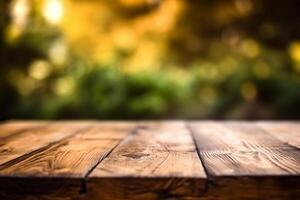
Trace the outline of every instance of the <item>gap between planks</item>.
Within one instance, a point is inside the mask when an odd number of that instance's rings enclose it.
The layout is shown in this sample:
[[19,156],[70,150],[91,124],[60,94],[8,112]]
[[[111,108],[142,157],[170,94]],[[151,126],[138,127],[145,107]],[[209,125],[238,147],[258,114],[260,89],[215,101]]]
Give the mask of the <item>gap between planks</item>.
[[[91,126],[88,124],[83,124],[80,126],[76,126],[69,130],[67,129],[62,129],[57,133],[55,129],[58,128],[57,125],[61,126],[61,124],[66,122],[60,122],[58,123],[49,123],[44,126],[30,129],[30,128],[19,133],[22,134],[22,140],[14,137],[16,135],[12,135],[12,139],[4,142],[0,147],[0,150],[5,153],[0,155],[0,176],[2,171],[1,170],[15,163],[17,163],[33,155],[51,147],[63,141],[71,138],[83,131],[89,128]],[[38,142],[35,144],[28,144],[28,142],[34,142],[29,139],[33,139]],[[41,141],[38,134],[42,134],[41,136],[45,137],[45,139]],[[22,148],[18,148],[17,144],[25,144]],[[10,150],[5,154],[7,148],[11,148],[12,146],[12,150]],[[8,147],[6,147],[6,143],[8,143]],[[67,136],[60,136],[64,134]],[[49,141],[46,139],[52,139]],[[24,142],[23,140],[28,140]],[[73,124],[69,124],[70,126]],[[54,130],[50,130],[54,128]],[[45,133],[41,132],[45,131]],[[58,134],[56,135],[53,134]]]
[[[86,183],[85,184],[85,179],[92,170],[96,166],[103,160],[111,150],[112,147],[117,144],[118,140],[122,140],[126,135],[130,133],[134,125],[130,125],[128,131],[127,129],[122,132],[122,130],[118,131],[120,129],[120,123],[94,123],[90,125],[90,126],[83,130],[73,134],[47,146],[36,151],[25,157],[24,156],[15,163],[9,166],[4,166],[0,174],[5,174],[13,176],[26,176],[29,178],[39,177],[43,177],[43,179],[36,179],[40,181],[53,177],[51,181],[55,182],[58,178],[62,180],[66,178],[73,179],[79,179],[80,183],[80,187],[79,191],[84,192]],[[76,146],[83,148],[83,154],[86,151],[88,157],[84,160],[80,159],[80,165],[76,167],[79,171],[75,169],[73,173],[75,177],[69,176],[65,177],[66,174],[64,172],[60,173],[59,171],[50,172],[53,170],[47,167],[44,175],[42,170],[37,175],[34,168],[29,168],[29,170],[25,171],[26,167],[27,166],[31,167],[30,164],[35,164],[31,162],[41,161],[37,163],[39,167],[43,167],[44,160],[40,160],[44,157],[43,156],[47,156],[51,159],[56,157],[56,151],[63,147],[65,147],[60,145],[65,145],[71,147],[69,154],[76,158],[81,155],[76,154],[77,151]],[[71,160],[71,164],[64,160],[62,167],[68,167],[68,164],[72,166],[77,163],[74,163],[76,160]],[[89,160],[90,154],[95,160],[91,159]],[[93,151],[89,151],[90,148],[93,148]],[[88,166],[83,166],[83,163],[87,165]],[[72,144],[77,141],[79,143]],[[101,134],[98,134],[100,130]],[[42,158],[38,156],[42,155]],[[53,155],[50,158],[49,155]],[[46,164],[48,160],[45,160]],[[60,149],[63,151],[65,149]],[[54,184],[55,188],[57,186]],[[119,127],[117,130],[116,127]],[[99,147],[96,145],[99,144]],[[55,159],[54,162],[55,165]]]
[[[225,194],[233,199],[236,197],[237,199],[242,196],[234,196],[229,192],[231,188],[229,186],[233,186],[237,188],[242,192],[246,193],[249,189],[253,189],[252,186],[259,183],[259,182],[264,183],[268,186],[268,184],[274,184],[274,178],[270,177],[269,176],[269,180],[265,179],[259,179],[264,177],[259,177],[253,180],[253,177],[241,176],[239,175],[234,179],[229,178],[229,180],[225,177],[212,175],[210,174],[205,165],[205,159],[201,158],[201,151],[200,144],[196,145],[195,133],[194,135],[190,127],[190,123],[184,122],[186,127],[189,127],[189,133],[193,140],[193,143],[196,149],[197,155],[205,171],[208,178],[204,180],[206,186],[205,193],[201,194],[204,200],[206,194],[207,195],[212,194],[212,190],[225,195]],[[91,174],[94,173],[101,164],[110,157],[113,152],[123,144],[127,140],[131,138],[129,137],[134,137],[134,132],[141,130],[143,130],[143,125],[135,128],[135,131],[133,131],[125,137],[120,140],[117,145],[106,154],[103,158],[98,160],[96,164],[88,171],[83,180],[82,187],[85,187],[89,180]],[[283,181],[284,177],[277,177],[280,182],[286,182],[289,187],[290,187],[291,180],[284,180]],[[255,199],[259,195],[264,195],[264,190],[263,193],[253,194],[250,199]],[[128,179],[123,176],[124,184],[127,184],[126,181],[133,181],[132,179]],[[268,192],[273,192],[267,187],[261,187]],[[277,139],[276,144],[283,145]],[[136,177],[137,185],[141,179],[137,178]],[[291,182],[299,183],[298,179]],[[288,191],[290,188],[283,188]],[[241,182],[245,185],[240,186]],[[218,130],[225,131],[222,128]],[[271,137],[266,136],[268,140]],[[170,197],[167,196],[167,198],[173,198],[172,196]],[[228,130],[224,132],[228,134]],[[114,179],[117,181],[122,181],[120,180]],[[243,193],[238,195],[244,195]],[[221,177],[219,178],[216,179],[216,177]],[[217,186],[221,185],[222,187]],[[210,183],[214,182],[214,184]]]
[[[299,136],[299,130],[294,132],[294,140],[286,137],[289,131],[285,129],[285,135],[280,135],[281,141],[276,136],[280,131],[271,134],[261,129],[254,122],[220,121],[190,122],[192,126],[191,130],[195,138],[197,144],[199,155],[207,172],[208,180],[207,191],[201,199],[215,197],[212,199],[266,199],[270,198],[275,199],[300,199],[300,188],[296,188],[300,183],[300,154],[299,149],[294,146],[289,145],[286,141],[299,145],[300,144],[295,142],[297,132]],[[272,131],[272,124],[269,124],[267,128]]]
[[196,151],[195,144],[185,122],[181,121],[145,121],[140,123],[140,126],[134,134],[127,137],[95,168],[88,178],[88,200],[92,196],[103,199],[137,199],[141,198],[146,199],[189,197],[201,196],[204,191],[206,176],[201,162]]
[[83,179],[82,184],[82,186],[80,192],[82,194],[89,192],[87,190],[88,177],[100,163],[108,157],[114,149],[118,147],[125,139],[136,132],[139,128],[138,124],[136,123],[137,124],[132,126],[134,127],[130,130],[129,131],[127,135],[118,141],[116,145],[111,148],[105,156],[104,154],[103,158],[100,158],[96,164],[89,170],[87,172]]

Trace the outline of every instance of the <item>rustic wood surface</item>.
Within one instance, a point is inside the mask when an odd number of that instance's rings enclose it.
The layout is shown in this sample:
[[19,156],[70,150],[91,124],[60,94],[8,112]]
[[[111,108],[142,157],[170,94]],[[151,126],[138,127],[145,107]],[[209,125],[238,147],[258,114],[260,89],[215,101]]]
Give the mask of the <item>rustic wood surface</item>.
[[296,147],[292,146],[263,130],[254,123],[244,122],[195,122],[189,124],[190,128],[194,135],[201,159],[209,177],[212,181],[205,196],[209,199],[298,199],[295,197],[300,197],[300,150]]
[[194,123],[190,125],[194,134],[198,148],[205,167],[211,175],[225,176],[236,175],[253,175],[257,174],[264,175],[293,175],[300,174],[300,153],[299,149],[284,142],[257,127],[252,124],[239,122],[240,123],[232,122],[222,123],[208,122],[206,123]]
[[277,123],[269,122],[257,122],[258,126],[266,131],[271,134],[285,142],[289,144],[298,148],[300,148],[300,123],[292,122],[275,122]]
[[32,121],[28,122],[24,121],[15,121],[17,122],[12,121],[11,122],[7,122],[2,124],[0,124],[0,137],[1,141],[2,141],[12,136],[16,136],[29,129],[33,130],[33,128],[42,127],[40,126],[46,125],[46,122],[36,122]]
[[10,121],[0,123],[0,199],[55,199],[59,200],[128,199],[179,199],[194,200],[223,199],[300,199],[300,123],[293,121],[278,122],[268,121],[246,122],[230,121],[226,122],[218,121],[141,121],[137,122],[91,121]]
[[[204,189],[206,176],[191,136],[184,122],[158,122],[156,123],[140,123],[139,127],[132,135],[128,137],[104,160],[96,167],[89,177],[90,192],[99,199],[120,199],[124,198],[129,199],[158,199],[163,197],[182,196],[197,196]],[[102,188],[102,190],[97,190],[97,188]],[[123,180],[122,177],[128,178]]]

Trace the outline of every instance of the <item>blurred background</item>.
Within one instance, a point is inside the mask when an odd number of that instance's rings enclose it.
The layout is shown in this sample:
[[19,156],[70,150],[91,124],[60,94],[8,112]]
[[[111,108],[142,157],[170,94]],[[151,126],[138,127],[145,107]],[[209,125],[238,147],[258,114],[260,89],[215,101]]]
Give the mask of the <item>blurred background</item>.
[[121,119],[173,118],[196,119],[300,119],[300,1],[294,0],[277,1],[271,0],[119,0],[112,1],[95,0],[0,0],[0,119],[23,118],[54,119],[70,118]]

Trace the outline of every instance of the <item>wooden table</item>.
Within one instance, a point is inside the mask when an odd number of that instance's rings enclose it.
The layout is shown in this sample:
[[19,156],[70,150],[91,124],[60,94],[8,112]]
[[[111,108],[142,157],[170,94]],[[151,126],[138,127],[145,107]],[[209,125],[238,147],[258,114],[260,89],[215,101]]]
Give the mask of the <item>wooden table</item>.
[[88,200],[101,199],[105,200],[124,199],[164,199],[171,200],[184,199],[188,200],[237,199],[300,199],[300,122],[241,122],[231,121],[227,122],[217,121],[153,121],[125,122],[67,121],[52,122],[24,121],[9,121],[0,124],[0,199],[6,200],[13,199],[75,199]]

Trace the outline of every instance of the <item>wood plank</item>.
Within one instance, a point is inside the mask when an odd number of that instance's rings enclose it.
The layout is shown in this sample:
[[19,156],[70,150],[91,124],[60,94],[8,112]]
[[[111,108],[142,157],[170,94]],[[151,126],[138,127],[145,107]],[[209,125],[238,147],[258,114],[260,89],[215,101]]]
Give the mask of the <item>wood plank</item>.
[[300,123],[298,122],[274,122],[270,122],[264,121],[266,122],[257,122],[257,124],[258,126],[266,131],[271,134],[285,142],[300,149]]
[[91,125],[90,123],[84,122],[55,122],[43,127],[35,129],[30,129],[23,132],[16,137],[9,138],[6,140],[0,140],[0,169],[8,162],[21,156],[32,152],[50,144],[57,142],[66,137],[69,137],[86,128]]
[[77,178],[70,179],[68,178],[35,178],[25,177],[27,178],[21,177],[1,177],[0,182],[0,199],[7,200],[72,200],[79,199],[81,195],[79,191],[82,186],[82,180]]
[[135,128],[133,123],[112,123],[95,123],[90,128],[83,131],[73,137],[65,139],[41,149],[27,156],[20,157],[15,162],[11,162],[5,165],[0,168],[0,175],[4,176],[33,177],[80,177],[82,178],[99,162],[128,134]]
[[160,199],[164,199],[176,197],[192,197],[203,193],[206,175],[197,154],[193,140],[184,122],[164,122],[143,122],[134,134],[129,136],[119,145],[115,148],[113,152],[98,165],[93,171],[88,178],[88,193],[87,199]]
[[[119,122],[57,122],[44,126],[17,132],[17,138],[14,133],[8,134],[5,140],[0,140],[0,162],[2,153],[7,153],[3,146],[10,147],[13,157],[0,165],[0,199],[51,199],[64,200],[79,199],[83,200],[102,199],[179,199],[191,200],[246,199],[300,199],[300,193],[299,156],[297,123],[288,122],[280,123],[252,122],[195,122],[189,123],[188,128],[186,123],[179,121],[165,122],[140,122],[137,129],[133,127],[135,123]],[[207,178],[197,154],[189,129],[192,130],[203,163],[208,173]],[[126,136],[133,129],[133,134]]]
[[204,199],[267,199],[267,197],[274,199],[292,199],[300,196],[300,188],[291,187],[291,185],[300,185],[299,173],[300,175],[300,153],[298,149],[283,142],[257,127],[255,123],[245,122],[192,122],[190,125],[192,131],[198,148],[200,157],[207,172],[210,180],[207,191],[202,197]]
[[295,148],[283,142],[255,126],[255,124],[242,122],[236,123],[232,122],[222,123],[207,122],[205,123],[193,123],[191,124],[199,151],[205,165],[210,174],[215,175],[267,175],[279,175],[300,174],[300,152]]
[[40,127],[46,124],[46,122],[34,121],[9,121],[0,124],[0,140],[4,140],[13,135],[16,135],[21,133],[27,130],[34,128]]
[[245,199],[250,200],[290,200],[299,199],[300,195],[300,181],[298,176],[230,176],[225,176],[221,177],[215,177],[210,180],[207,186],[206,192],[194,200],[241,200]]
[[[0,176],[11,177],[8,181],[11,185],[5,186],[7,191],[11,191],[1,194],[6,197],[15,197],[16,191],[20,194],[24,193],[24,189],[28,194],[20,196],[26,197],[34,195],[35,198],[39,199],[45,196],[55,198],[77,197],[80,191],[85,190],[83,182],[88,173],[128,134],[134,129],[135,125],[134,123],[115,122],[110,122],[106,123],[96,123],[90,128],[78,134],[73,137],[62,140],[29,156],[20,157],[17,162],[12,162],[1,169]],[[32,186],[45,185],[48,189],[47,184],[51,186],[48,190],[42,187],[41,191]],[[65,196],[64,191],[72,192]],[[28,181],[28,179],[33,181]]]

